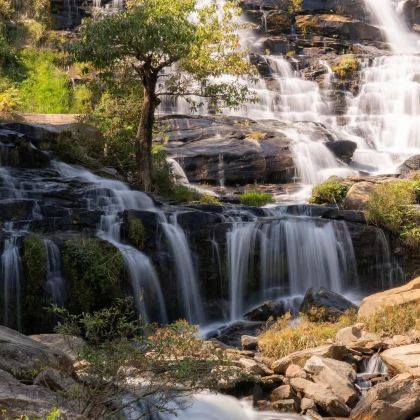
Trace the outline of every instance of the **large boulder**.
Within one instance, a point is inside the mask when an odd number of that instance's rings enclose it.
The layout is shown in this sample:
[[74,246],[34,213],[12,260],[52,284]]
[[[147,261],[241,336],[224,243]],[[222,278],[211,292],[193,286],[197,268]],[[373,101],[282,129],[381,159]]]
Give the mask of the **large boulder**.
[[335,338],[336,342],[347,346],[348,347],[365,347],[369,343],[377,342],[381,339],[377,334],[369,332],[364,330],[364,324],[358,324],[351,326],[340,329],[337,333]]
[[398,171],[399,173],[403,175],[407,175],[414,171],[420,171],[420,155],[416,155],[411,157],[405,161],[399,166]]
[[362,319],[371,316],[377,311],[384,308],[386,306],[400,306],[412,303],[415,304],[420,304],[420,277],[419,277],[400,287],[371,295],[363,299],[358,312],[358,317]]
[[311,287],[306,293],[300,308],[300,311],[309,315],[315,310],[317,312],[322,311],[321,316],[326,319],[333,320],[344,314],[348,310],[353,309],[357,309],[357,306],[340,295],[324,288],[319,289],[316,293]]
[[351,410],[328,388],[321,384],[312,382],[302,378],[290,378],[290,383],[294,390],[308,398],[313,400],[316,404],[318,406],[330,416],[339,417],[347,417]]
[[349,140],[339,140],[325,143],[328,149],[329,149],[341,160],[346,163],[350,163],[352,159],[353,155],[357,148],[357,143]]
[[381,353],[381,357],[385,363],[395,371],[399,373],[408,373],[420,379],[420,343],[406,345],[389,349]]
[[345,198],[343,205],[345,209],[350,210],[363,210],[371,194],[375,191],[376,187],[376,183],[366,181],[362,181],[354,184],[349,190]]
[[0,325],[0,369],[10,373],[19,378],[26,379],[48,366],[66,372],[72,372],[72,361],[68,356],[59,350],[47,346],[13,330]]
[[370,389],[359,402],[356,407],[352,410],[350,418],[355,420],[367,418],[378,420],[407,420],[420,413],[420,379],[400,378],[397,377],[392,380],[384,383],[379,384]]
[[311,378],[315,383],[323,385],[331,391],[348,406],[352,407],[357,404],[358,395],[355,389],[354,384],[357,378],[355,369],[350,364],[332,359],[328,358],[324,358],[317,356],[312,356],[305,364],[304,369],[311,374]]
[[292,353],[278,360],[274,361],[271,365],[272,370],[277,374],[285,374],[288,367],[293,364],[302,367],[304,366],[307,360],[314,356],[325,357],[343,361],[347,360],[351,360],[351,353],[345,346],[333,344],[328,344],[317,347],[303,350]]
[[276,319],[282,316],[286,313],[286,308],[282,302],[268,301],[264,303],[253,309],[244,315],[244,318],[250,321],[258,321],[263,322],[269,320],[269,318]]

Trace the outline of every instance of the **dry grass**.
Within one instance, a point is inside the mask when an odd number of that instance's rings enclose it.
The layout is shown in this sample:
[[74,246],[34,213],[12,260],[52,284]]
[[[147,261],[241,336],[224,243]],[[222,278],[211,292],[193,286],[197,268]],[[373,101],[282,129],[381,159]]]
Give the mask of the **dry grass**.
[[259,347],[264,356],[275,358],[280,358],[297,351],[319,346],[325,344],[334,338],[337,332],[343,328],[351,325],[356,322],[356,315],[355,311],[350,311],[339,318],[337,322],[311,322],[306,316],[302,316],[299,322],[294,325],[290,323],[291,319],[290,313],[286,315],[265,331],[261,336],[259,343]]
[[267,133],[255,131],[250,133],[249,133],[246,138],[246,140],[258,141],[265,140],[267,137]]

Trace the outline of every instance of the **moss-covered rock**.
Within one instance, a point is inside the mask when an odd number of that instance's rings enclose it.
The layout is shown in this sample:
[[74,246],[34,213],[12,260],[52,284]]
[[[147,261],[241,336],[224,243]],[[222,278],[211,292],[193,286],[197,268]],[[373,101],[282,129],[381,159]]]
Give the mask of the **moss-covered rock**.
[[128,238],[131,244],[140,249],[144,249],[145,237],[145,229],[143,224],[141,220],[135,217],[129,216],[128,219]]
[[63,274],[68,284],[68,295],[66,303],[66,307],[71,311],[76,313],[87,312],[105,307],[110,305],[119,297],[123,296],[121,281],[121,274],[123,266],[122,256],[118,250],[107,243],[95,238],[81,238],[66,242],[62,255],[62,268]]

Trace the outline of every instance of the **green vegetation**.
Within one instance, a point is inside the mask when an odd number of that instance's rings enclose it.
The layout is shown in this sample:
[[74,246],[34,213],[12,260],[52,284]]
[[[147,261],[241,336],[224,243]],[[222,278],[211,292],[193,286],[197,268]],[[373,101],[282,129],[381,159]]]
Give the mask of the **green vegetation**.
[[336,76],[341,79],[345,79],[354,77],[354,74],[359,70],[360,66],[358,59],[353,56],[344,56],[337,65],[332,68],[333,71]]
[[350,187],[351,186],[343,184],[341,180],[333,178],[335,179],[330,179],[318,185],[313,189],[312,194],[310,201],[313,204],[333,204],[340,205],[343,201]]
[[117,249],[97,239],[89,238],[82,238],[69,241],[65,244],[62,256],[62,264],[63,274],[68,283],[69,291],[66,306],[69,310],[79,313],[86,311],[96,310],[110,305],[114,302],[116,298],[121,297],[122,293],[121,281],[120,277],[123,265],[121,254]]
[[292,325],[288,322],[291,320],[291,315],[287,314],[262,333],[259,343],[259,347],[264,356],[274,358],[281,358],[293,352],[326,344],[329,340],[333,339],[339,330],[355,323],[357,318],[355,311],[350,311],[342,316],[335,322],[311,322],[307,317],[303,315],[300,322]]
[[420,203],[420,181],[415,179],[409,180],[404,180],[392,181],[379,185],[370,197],[366,205],[366,215],[369,222],[381,227],[399,236],[404,244],[409,248],[416,249],[420,246],[420,230],[418,224],[420,213],[413,205]]
[[129,216],[128,219],[128,238],[131,243],[135,246],[140,249],[144,248],[145,233],[144,226],[141,220],[131,216]]
[[[151,412],[156,413],[168,410],[168,404],[187,391],[192,392],[203,389],[217,389],[222,380],[235,376],[241,379],[241,371],[230,361],[225,352],[213,344],[204,342],[197,337],[197,328],[181,321],[160,329],[142,323],[133,312],[132,299],[117,299],[111,307],[92,313],[73,315],[61,308],[55,308],[54,312],[62,318],[62,323],[57,327],[57,332],[71,337],[76,336],[83,338],[85,345],[74,348],[79,363],[83,368],[82,375],[90,381],[79,382],[76,389],[66,390],[66,397],[76,402],[84,417],[89,418],[118,418],[123,407],[108,402],[121,401],[134,381],[141,377],[142,383],[142,392],[135,393],[139,403],[147,399],[148,405],[138,404],[138,409],[146,411],[138,413],[139,418],[146,417]],[[74,341],[69,340],[69,346]]]
[[260,207],[268,204],[275,203],[275,201],[272,195],[273,194],[263,192],[253,191],[249,191],[251,192],[246,192],[242,194],[241,193],[240,199],[243,205],[250,206]]
[[[116,64],[127,62],[137,78],[138,87],[143,88],[143,104],[135,138],[136,182],[147,191],[151,191],[153,180],[152,143],[156,109],[160,102],[159,95],[187,96],[193,107],[200,106],[192,100],[195,95],[208,97],[214,110],[219,110],[220,106],[236,107],[250,97],[246,86],[239,82],[239,77],[251,73],[251,68],[246,59],[246,52],[237,50],[238,38],[235,32],[238,26],[232,19],[241,12],[235,2],[226,2],[222,10],[215,3],[201,8],[194,20],[190,17],[196,7],[196,0],[151,0],[147,2],[134,0],[129,3],[129,10],[85,21],[81,28],[79,41],[74,44],[73,50],[76,60],[90,62],[96,69],[111,73]],[[171,67],[174,63],[190,77],[184,77],[177,73],[160,81],[163,85],[159,90],[163,93],[158,93],[158,78],[163,69]],[[232,82],[215,82],[216,78],[222,74],[231,74],[236,79]],[[159,31],[155,30],[159,24]]]
[[302,11],[303,1],[304,0],[290,0],[289,9],[290,12],[293,13],[297,13]]

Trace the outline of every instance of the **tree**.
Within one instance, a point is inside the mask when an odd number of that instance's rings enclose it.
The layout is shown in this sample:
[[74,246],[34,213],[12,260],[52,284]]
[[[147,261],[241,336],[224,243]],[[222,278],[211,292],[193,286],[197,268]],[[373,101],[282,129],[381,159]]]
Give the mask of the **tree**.
[[[75,59],[90,62],[98,69],[108,70],[120,62],[128,62],[143,88],[143,98],[142,111],[135,141],[136,147],[137,181],[147,192],[152,188],[152,163],[151,154],[155,116],[155,112],[161,101],[161,96],[185,96],[193,108],[204,104],[196,98],[207,98],[212,108],[219,111],[221,106],[236,107],[252,97],[246,86],[239,82],[240,77],[254,73],[246,58],[246,52],[241,49],[236,31],[240,26],[233,20],[240,12],[235,0],[226,2],[222,9],[214,4],[197,8],[197,0],[131,0],[128,5],[128,9],[112,15],[105,15],[86,20],[81,27],[80,38],[74,46]],[[230,74],[230,79],[221,76]],[[171,67],[171,72],[163,72]]]

